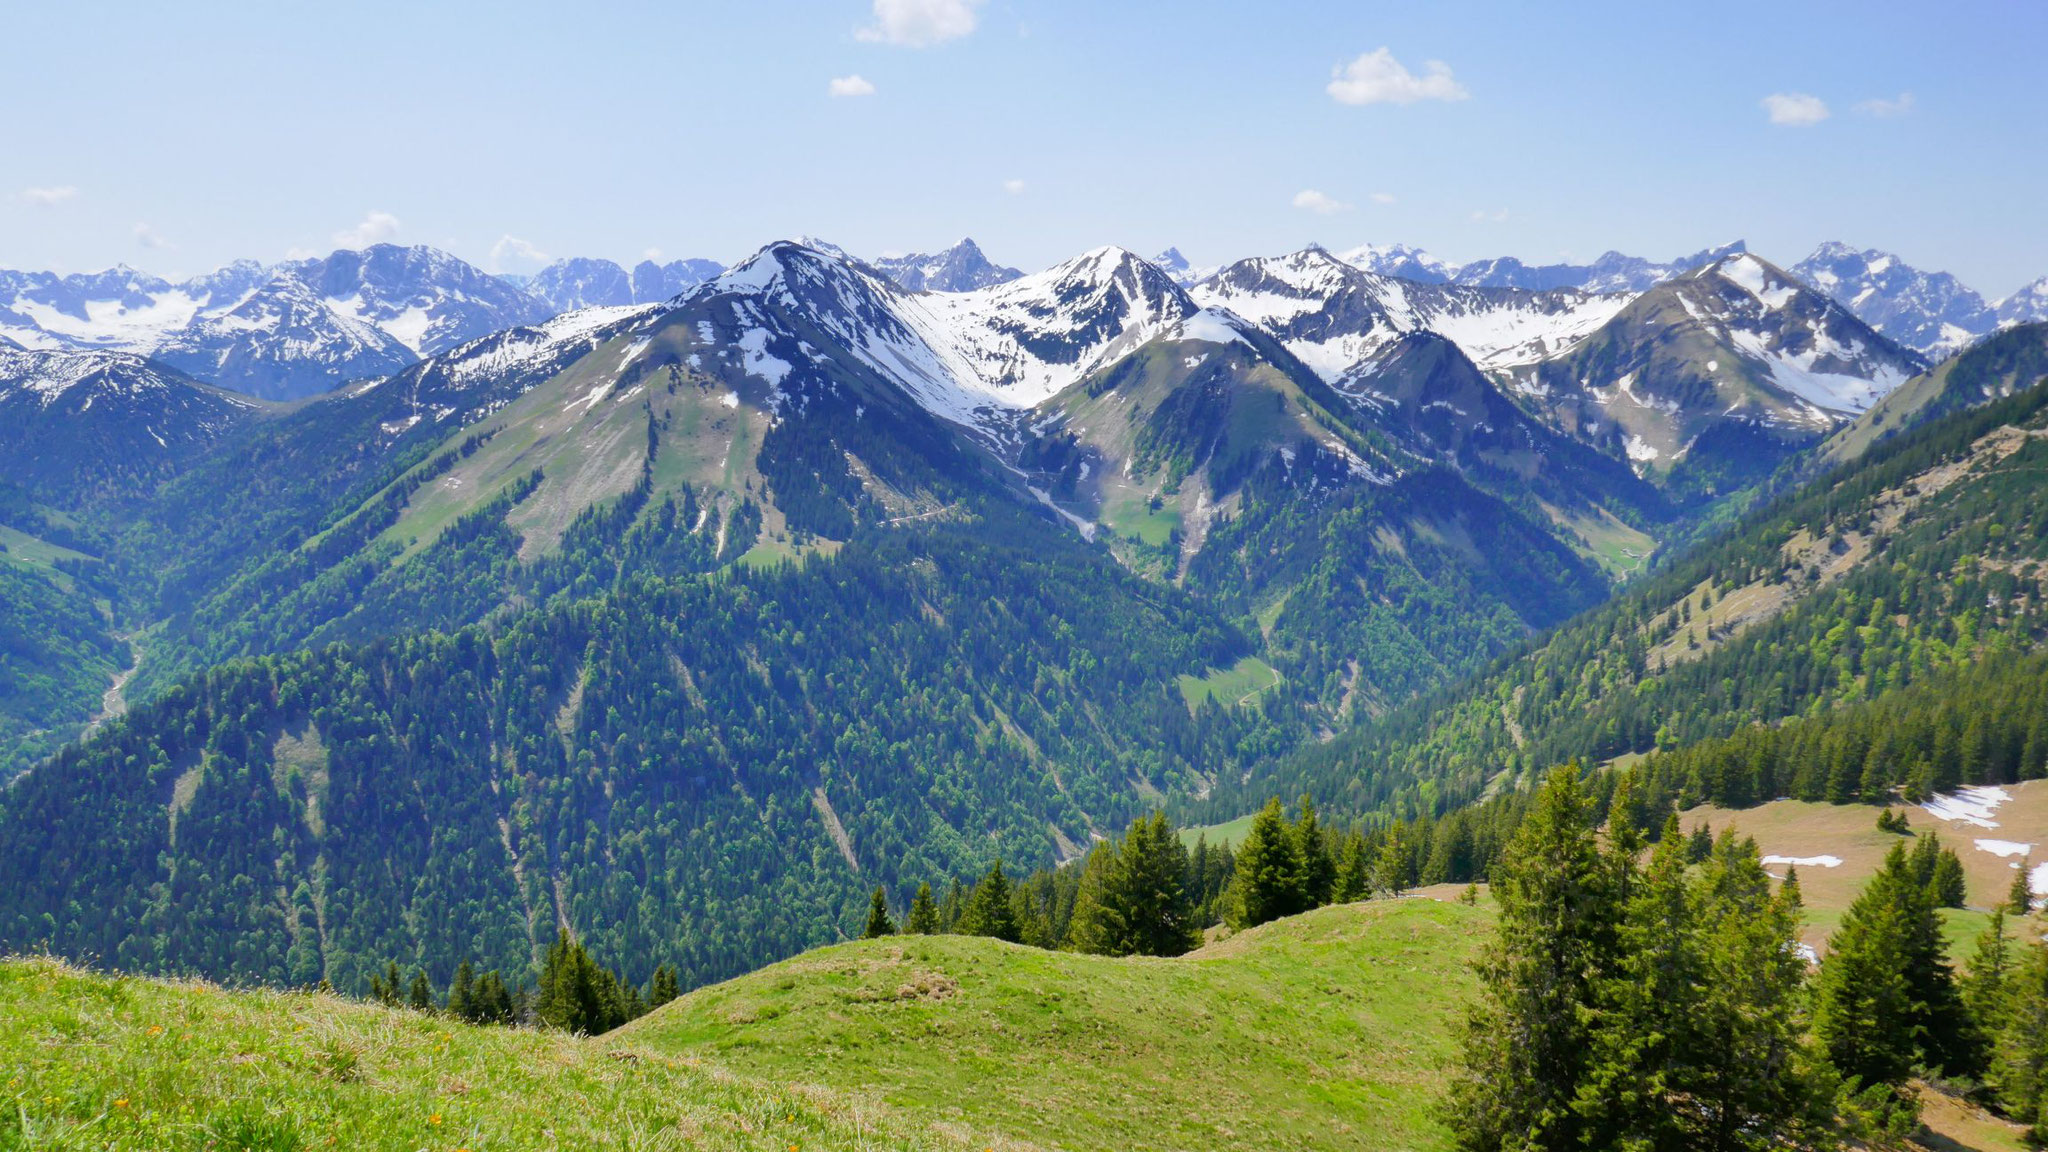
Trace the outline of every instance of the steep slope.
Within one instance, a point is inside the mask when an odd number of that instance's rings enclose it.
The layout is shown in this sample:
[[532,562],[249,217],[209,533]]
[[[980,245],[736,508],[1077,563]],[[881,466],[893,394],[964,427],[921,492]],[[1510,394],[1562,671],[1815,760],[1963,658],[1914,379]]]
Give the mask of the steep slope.
[[993,265],[971,238],[965,238],[951,247],[933,255],[917,254],[876,259],[872,265],[908,291],[963,292],[991,287],[1020,278],[1023,274],[1017,269]]
[[[0,1139],[135,1152],[187,1147],[283,1150],[322,1146],[400,1152],[426,1147],[632,1149],[686,1146],[732,1152],[786,1152],[790,1147],[964,1149],[960,1138],[888,1117],[850,1097],[736,1079],[722,1071],[668,1059],[659,1049],[610,1036],[588,1039],[557,1032],[473,1025],[306,992],[260,992],[104,975],[43,960],[0,960],[0,1043],[9,1053],[14,1107],[0,1125]],[[91,1044],[51,1041],[90,1034]]]
[[[296,984],[322,976],[354,989],[384,956],[431,957],[438,979],[462,956],[520,968],[561,922],[642,978],[659,959],[677,962],[687,985],[720,978],[856,929],[872,886],[969,873],[993,857],[1041,861],[1129,818],[1144,796],[1196,787],[1200,769],[1240,774],[1257,717],[1193,720],[1173,679],[1237,660],[1246,643],[1182,594],[1128,577],[1043,521],[1017,518],[914,525],[857,538],[828,561],[700,579],[658,578],[715,546],[687,504],[628,536],[603,569],[570,570],[597,599],[562,599],[497,626],[238,662],[183,682],[23,777],[0,796],[1,945],[101,956],[124,967]],[[450,586],[419,579],[411,599],[445,600]]]
[[1280,257],[1248,259],[1226,267],[1196,288],[1196,297],[1204,304],[1226,308],[1272,333],[1324,379],[1341,387],[1356,368],[1399,334],[1430,330],[1453,341],[1485,371],[1518,368],[1569,350],[1622,309],[1628,298],[1572,292],[1541,293],[1421,283],[1367,272],[1321,249],[1312,248]]
[[1425,899],[1335,906],[1265,925],[1178,959],[1112,958],[1046,952],[973,937],[915,936],[840,944],[689,995],[624,1029],[622,1038],[656,1051],[709,1060],[767,1079],[812,1078],[830,1087],[873,1092],[906,1115],[1068,1149],[1282,1148],[1419,1149],[1449,1146],[1431,1111],[1455,1052],[1456,1023],[1474,984],[1468,968],[1491,916],[1482,910]]
[[324,258],[302,261],[285,265],[340,314],[379,328],[418,355],[433,355],[492,332],[545,318],[548,309],[541,302],[449,255],[430,248],[378,244],[359,251],[339,250]]
[[2048,377],[2048,322],[2014,327],[1985,339],[1900,386],[1824,443],[1817,456],[1827,463],[1844,463],[1857,457],[1881,440],[1962,408],[1972,407],[2034,387]]
[[1948,273],[1920,271],[1892,254],[1876,250],[1857,250],[1839,242],[1828,242],[1790,269],[1791,274],[1832,297],[1877,331],[1901,345],[1937,358],[1954,352],[1994,329],[1998,320],[1981,296]]
[[0,479],[23,486],[43,502],[73,508],[104,496],[142,494],[185,461],[254,417],[260,409],[256,403],[203,385],[161,364],[119,352],[0,352]]
[[388,375],[417,360],[414,350],[371,323],[334,310],[296,273],[279,271],[226,312],[200,314],[189,326],[167,334],[155,347],[152,357],[191,375],[243,393],[269,399],[287,400],[320,394],[352,379]]
[[2037,387],[1941,418],[1874,446],[1860,458],[1751,513],[1724,539],[1699,549],[1472,683],[1311,750],[1204,814],[1222,818],[1256,806],[1253,798],[1308,789],[1356,807],[1439,805],[1445,796],[1475,796],[1503,772],[1509,779],[1577,757],[1591,762],[1699,741],[1882,694],[2008,651],[2035,651],[2048,634],[2048,387]]
[[1922,358],[1878,335],[1840,306],[1753,255],[1735,255],[1652,289],[1634,300],[1566,354],[1504,373],[1513,390],[1568,432],[1632,462],[1686,499],[1717,496],[1760,478],[1787,456],[1835,430],[1926,366]]
[[1997,303],[1996,308],[1997,321],[2001,326],[2048,321],[2048,276],[2032,283]]

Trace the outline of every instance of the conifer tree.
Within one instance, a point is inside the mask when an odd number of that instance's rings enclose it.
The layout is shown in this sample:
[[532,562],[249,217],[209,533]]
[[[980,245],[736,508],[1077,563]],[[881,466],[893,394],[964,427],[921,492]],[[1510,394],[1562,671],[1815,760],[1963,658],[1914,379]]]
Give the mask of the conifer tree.
[[446,1010],[450,1016],[467,1021],[473,1020],[472,997],[475,980],[474,970],[470,961],[464,960],[459,965],[451,982],[446,1003]]
[[1493,886],[1501,911],[1494,936],[1478,965],[1482,994],[1465,1032],[1462,1071],[1452,1085],[1444,1114],[1461,1148],[1474,1152],[1557,1152],[1581,1147],[1589,1125],[1573,1105],[1592,1079],[1592,1033],[1598,1014],[1598,988],[1617,971],[1619,910],[1614,896],[1614,871],[1598,850],[1590,803],[1573,764],[1554,769],[1507,849]]
[[2007,1005],[2007,992],[2012,976],[2011,940],[2006,931],[2004,908],[1995,909],[1985,929],[1978,937],[1973,954],[1963,978],[1961,988],[1963,1000],[1977,1024],[1989,1036],[1996,1036],[2003,1024]]
[[873,939],[896,934],[896,927],[889,913],[885,888],[878,886],[872,893],[868,915],[862,938]]
[[651,979],[647,1002],[649,1009],[658,1008],[676,999],[680,994],[679,980],[675,969],[666,962],[657,967]]
[[1021,936],[1012,903],[1012,885],[1002,869],[1001,861],[997,860],[965,901],[955,930],[962,935],[991,937],[1013,943],[1021,943]]
[[939,915],[929,883],[920,883],[909,912],[904,928],[905,934],[927,935],[936,934],[939,930]]
[[1864,1087],[1902,1084],[1918,1061],[1952,1075],[1971,1075],[1981,1067],[1981,1041],[1971,1028],[1945,958],[1940,926],[1926,885],[1918,881],[1916,863],[1896,844],[1879,872],[1849,908],[1831,941],[1817,990],[1814,1029],[1831,1062],[1845,1076],[1857,1078]]
[[1397,822],[1389,827],[1374,860],[1372,871],[1372,889],[1376,895],[1390,898],[1399,896],[1408,888],[1410,859],[1401,824]]
[[1102,955],[1127,955],[1129,950],[1121,950],[1128,934],[1118,881],[1118,846],[1114,840],[1104,839],[1092,845],[1082,864],[1069,942],[1076,951]]
[[1301,863],[1300,880],[1301,910],[1312,909],[1330,903],[1333,894],[1335,879],[1335,863],[1327,835],[1322,828],[1311,796],[1304,794],[1300,799],[1299,817],[1293,829],[1296,851]]
[[1361,832],[1354,830],[1346,836],[1339,855],[1333,900],[1339,903],[1347,903],[1364,899],[1371,894],[1373,883],[1372,858],[1368,855],[1366,840]]
[[959,931],[959,923],[963,913],[966,899],[958,879],[949,884],[947,893],[938,910],[939,933],[953,933]]
[[1255,818],[1236,856],[1235,891],[1230,923],[1237,929],[1249,928],[1304,909],[1302,869],[1297,840],[1285,822],[1279,800],[1273,797]]
[[2015,876],[2007,896],[2007,909],[2016,916],[2024,916],[2031,913],[2034,899],[2031,888],[2029,862],[2028,857],[2022,856]]
[[615,976],[596,962],[563,928],[544,959],[539,992],[533,1009],[538,1020],[552,1027],[587,1035],[598,1035],[630,1020],[637,992],[629,999]]
[[407,992],[407,1006],[416,1011],[425,1011],[432,1008],[434,1001],[432,987],[424,971],[417,968]]
[[2008,1115],[2032,1126],[2030,1138],[2041,1144],[2048,1135],[2048,943],[2036,942],[2027,947],[2025,956],[2011,976],[2004,1018],[1998,1032],[1989,1076]]

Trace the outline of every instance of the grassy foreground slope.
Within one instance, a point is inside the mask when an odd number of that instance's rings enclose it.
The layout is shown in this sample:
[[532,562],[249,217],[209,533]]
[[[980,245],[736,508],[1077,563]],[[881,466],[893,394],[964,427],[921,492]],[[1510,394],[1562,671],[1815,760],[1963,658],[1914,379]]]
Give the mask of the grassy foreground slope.
[[1447,1147],[1447,1135],[1428,1114],[1455,1054],[1456,1025],[1476,987],[1468,967],[1492,917],[1481,909],[1423,899],[1336,906],[1262,926],[1176,959],[1110,958],[1047,952],[967,937],[901,937],[831,946],[686,996],[616,1034],[627,1043],[718,1063],[743,1075],[874,1094],[902,1113],[951,1130],[994,1133],[1061,1149],[1297,1148],[1422,1149]]
[[6,960],[0,974],[0,1149],[196,1150],[271,1152],[329,1148],[393,1150],[516,1149],[941,1149],[959,1145],[878,1118],[875,1109],[819,1092],[748,1083],[614,1036],[585,1040],[567,1034],[471,1026],[316,994],[224,991],[202,984],[101,976],[45,960]]

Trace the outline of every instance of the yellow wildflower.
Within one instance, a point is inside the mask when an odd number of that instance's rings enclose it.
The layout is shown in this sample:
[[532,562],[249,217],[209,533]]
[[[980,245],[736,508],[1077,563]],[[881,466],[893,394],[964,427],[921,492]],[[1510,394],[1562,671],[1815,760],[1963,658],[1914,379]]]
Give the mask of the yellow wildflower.
[[438,1126],[442,1120],[440,1113],[434,1113],[429,1116],[428,1121],[430,1125]]
[[114,1106],[117,1108],[127,1108],[129,1104],[128,1098],[119,1098],[114,1101]]

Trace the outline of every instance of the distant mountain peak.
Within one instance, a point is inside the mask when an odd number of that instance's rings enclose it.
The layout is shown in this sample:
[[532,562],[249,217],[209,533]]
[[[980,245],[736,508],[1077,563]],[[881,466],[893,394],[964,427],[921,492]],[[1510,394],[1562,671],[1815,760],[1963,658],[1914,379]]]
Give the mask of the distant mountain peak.
[[908,291],[964,292],[991,287],[1020,278],[1022,274],[1019,270],[993,264],[972,238],[963,238],[952,246],[936,254],[915,254],[874,260],[872,265]]
[[1995,329],[2000,317],[1979,295],[1946,273],[1921,271],[1893,253],[1875,249],[1860,249],[1838,241],[1827,241],[1790,271],[1827,295],[1891,339],[1925,353],[1945,356]]

